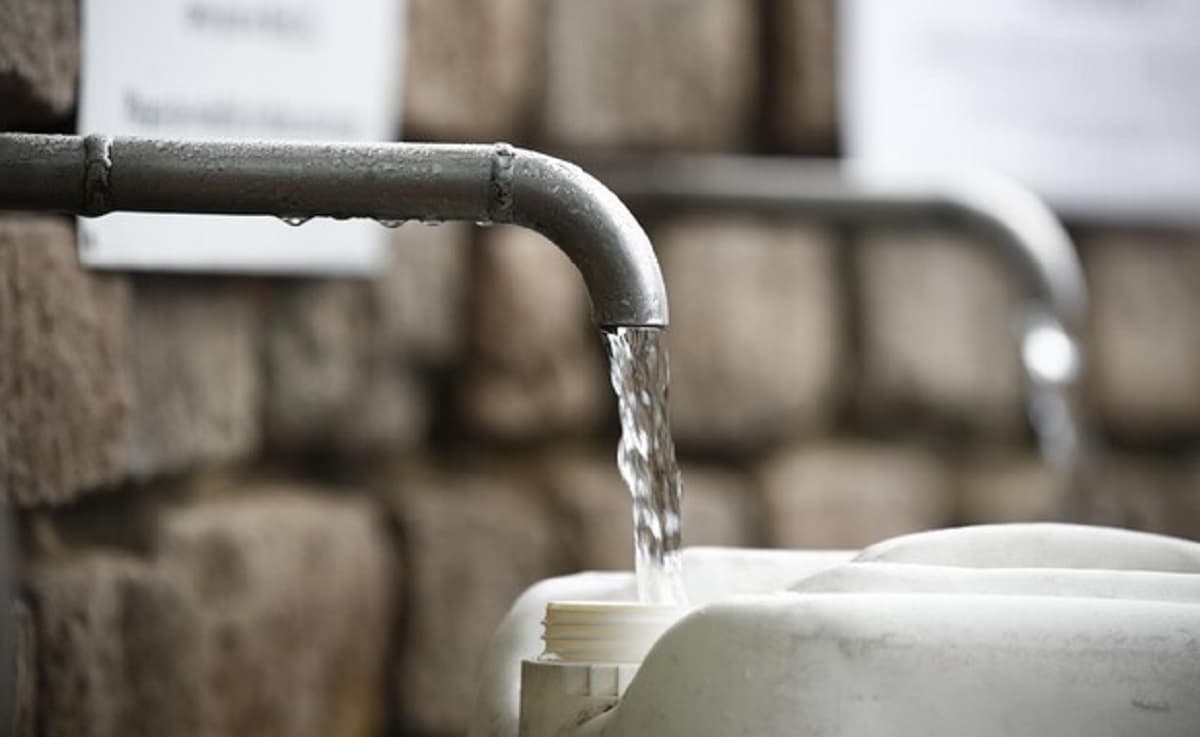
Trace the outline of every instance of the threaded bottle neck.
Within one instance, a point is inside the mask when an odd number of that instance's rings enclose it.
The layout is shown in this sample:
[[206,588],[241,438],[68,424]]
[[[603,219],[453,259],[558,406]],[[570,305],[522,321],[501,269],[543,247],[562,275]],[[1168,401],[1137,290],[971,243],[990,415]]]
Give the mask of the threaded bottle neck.
[[602,663],[640,663],[648,651],[663,633],[687,612],[687,608],[622,602],[549,602],[543,622],[545,649],[539,660],[548,661]]

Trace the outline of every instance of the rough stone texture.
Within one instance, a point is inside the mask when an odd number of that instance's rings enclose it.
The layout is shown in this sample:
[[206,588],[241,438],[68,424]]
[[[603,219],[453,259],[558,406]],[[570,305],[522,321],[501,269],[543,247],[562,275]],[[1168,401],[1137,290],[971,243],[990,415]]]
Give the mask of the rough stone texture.
[[510,227],[494,227],[487,232],[477,252],[473,284],[475,289],[470,331],[471,351],[461,395],[463,413],[468,425],[478,433],[508,441],[525,441],[561,433],[578,433],[595,428],[615,406],[607,381],[600,337],[589,321],[586,292],[581,277],[567,258],[547,240],[531,231]]
[[371,289],[362,283],[341,281],[309,281],[280,286],[268,314],[265,340],[267,385],[265,410],[268,445],[291,450],[323,449],[352,454],[387,453],[416,445],[423,436],[429,421],[429,404],[413,368],[395,355],[372,319]]
[[671,420],[678,447],[726,453],[754,449],[794,433],[818,429],[827,423],[838,399],[839,370],[844,351],[842,314],[831,234],[825,229],[798,223],[779,223],[742,217],[692,217],[670,221],[654,231],[671,302]]
[[292,450],[324,449],[352,455],[390,453],[415,446],[423,439],[431,421],[430,393],[419,375],[424,370],[441,370],[452,366],[465,353],[471,236],[470,225],[446,224],[435,228],[409,224],[397,229],[392,240],[392,260],[385,272],[371,281],[305,281],[278,286],[267,315],[265,412],[269,445]]
[[462,358],[466,344],[472,237],[472,226],[464,223],[446,223],[437,227],[427,227],[411,223],[395,230],[392,242],[392,259],[386,272],[372,283],[372,306],[378,323],[379,337],[389,353],[409,363],[436,368],[447,366]]
[[0,219],[0,491],[6,499],[19,505],[64,503],[83,492],[122,479],[127,463],[130,381],[125,359],[129,303],[127,282],[118,277],[85,273],[78,264],[73,231],[69,221],[44,217],[7,216]]
[[1200,540],[1200,461],[1194,454],[1182,466],[1180,475],[1176,480],[1175,490],[1171,497],[1174,503],[1171,510],[1171,518],[1168,530],[1171,534],[1193,540]]
[[1097,460],[1096,471],[1092,477],[1088,522],[1166,534],[1187,534],[1188,519],[1196,519],[1194,513],[1189,514],[1188,478],[1185,469],[1176,461],[1168,457],[1116,452],[1110,451]]
[[254,735],[359,737],[378,733],[382,715],[395,574],[390,548],[377,515],[366,503],[258,487],[237,489],[239,497],[193,502],[168,509],[160,518],[149,560],[90,549],[64,552],[30,566],[28,578],[37,630],[38,722],[44,735],[201,735],[205,737]]
[[75,99],[75,86],[80,60],[78,5],[75,0],[0,0],[0,129],[56,122],[62,119],[73,107]]
[[612,0],[600,4],[591,0],[556,0],[549,5],[547,75],[543,120],[545,135],[555,144],[580,147],[651,147],[681,149],[726,149],[739,147],[745,140],[754,121],[759,73],[757,4],[724,0]]
[[861,294],[862,324],[862,376],[859,406],[865,418],[874,423],[894,425],[913,418],[970,429],[988,435],[1013,435],[1024,426],[1023,381],[1013,326],[1019,318],[1015,278],[984,244],[936,233],[875,233],[865,235],[856,252]]
[[202,704],[195,700],[191,680],[197,666],[194,631],[187,607],[174,582],[145,562],[115,555],[95,553],[33,566],[28,579],[36,617],[39,678],[37,691],[40,734],[50,737],[117,737],[127,735],[201,735]]
[[529,122],[540,87],[546,0],[409,0],[404,115],[404,137],[423,140],[487,141],[520,139]]
[[969,458],[958,471],[959,492],[957,521],[966,524],[976,524],[1045,521],[1060,519],[1067,487],[1034,452],[1001,453]]
[[771,81],[769,89],[771,97],[767,102],[770,129],[773,141],[786,150],[810,154],[830,154],[835,146],[838,119],[835,66],[835,9],[833,0],[775,0],[763,5],[773,67],[768,71]]
[[404,630],[399,647],[398,680],[399,706],[405,734],[463,734],[475,695],[480,661],[494,631],[518,594],[535,581],[565,572],[565,564],[550,515],[543,505],[504,473],[487,469],[450,474],[428,473],[403,482],[395,496],[404,556],[408,564]]
[[253,294],[245,284],[225,283],[211,279],[139,277],[133,281],[132,318],[129,340],[129,359],[134,385],[130,471],[136,476],[145,477],[242,459],[256,452],[260,439],[260,379],[258,314]]
[[840,444],[804,445],[782,452],[767,461],[759,471],[764,491],[763,514],[768,545],[795,548],[859,548],[899,534],[945,526],[951,519],[953,504],[949,476],[933,456],[918,448],[852,442]]
[[615,449],[610,453],[578,449],[550,454],[545,460],[544,481],[559,520],[572,567],[581,570],[631,570],[633,564],[631,495],[618,474]]
[[32,611],[24,600],[18,600],[14,605],[14,620],[17,631],[17,641],[14,708],[11,734],[15,737],[36,737],[37,681],[37,655],[36,632]]
[[755,493],[748,479],[740,473],[719,467],[683,462],[682,467],[684,490],[682,505],[682,542],[684,546],[719,546],[750,547],[761,546],[764,542],[760,529],[759,495]]
[[267,386],[265,409],[268,438],[272,445],[303,444],[311,434],[325,435],[332,427],[357,388],[363,371],[362,356],[367,339],[367,296],[360,283],[341,281],[302,281],[280,286],[267,312],[265,341]]
[[[573,566],[582,570],[633,570],[632,503],[629,490],[620,477],[614,454],[573,450],[548,456],[545,466],[545,482],[560,519]],[[682,505],[683,545],[753,546],[761,543],[757,530],[756,499],[745,478],[734,472],[714,467],[684,464],[682,471],[684,490]]]
[[1200,327],[1195,317],[1200,313],[1200,245],[1195,236],[1114,231],[1084,234],[1079,238],[1086,274],[1092,294],[1092,354],[1090,383],[1095,407],[1103,424],[1117,435],[1139,441],[1200,432]]
[[[357,737],[379,733],[397,571],[379,516],[366,501],[319,496],[296,488],[237,488],[238,497],[194,504],[170,512],[162,522],[156,556],[158,570],[178,588],[188,605],[196,635],[195,665],[182,671],[192,680],[208,734]],[[169,651],[156,653],[159,659],[172,662]]]
[[[1194,538],[1200,536],[1200,484],[1196,484],[1195,465],[1168,456],[1132,453],[1109,450],[1093,456],[1085,482],[1086,492],[1084,522]],[[959,521],[967,523],[1020,522],[1058,519],[1065,488],[1055,482],[1053,474],[1031,453],[1021,457],[978,459],[965,467],[960,475],[961,489]]]

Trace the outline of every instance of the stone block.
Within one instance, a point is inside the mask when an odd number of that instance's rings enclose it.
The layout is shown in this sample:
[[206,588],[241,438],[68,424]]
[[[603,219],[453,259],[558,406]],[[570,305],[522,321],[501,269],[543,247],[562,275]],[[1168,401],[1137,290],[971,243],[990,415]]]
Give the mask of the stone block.
[[394,495],[404,558],[407,562],[404,626],[398,653],[398,701],[404,734],[463,734],[475,696],[481,660],[492,635],[517,595],[535,581],[565,572],[566,567],[556,529],[543,501],[530,491],[534,484],[523,484],[509,475],[492,470],[446,473],[430,471],[402,481]]
[[[382,721],[397,575],[392,549],[382,526],[382,516],[366,501],[318,494],[313,490],[279,487],[236,488],[237,496],[204,501],[170,510],[162,519],[154,554],[156,570],[173,583],[188,608],[195,633],[195,666],[185,671],[196,682],[194,700],[201,705],[206,728],[212,735],[266,735],[359,737],[378,733]],[[159,659],[173,663],[169,648],[156,653]]]
[[1200,313],[1200,241],[1195,236],[1129,231],[1101,231],[1082,234],[1079,240],[1092,299],[1090,389],[1099,419],[1112,433],[1137,443],[1200,432],[1200,329],[1194,316]]
[[318,449],[351,455],[390,453],[415,446],[424,438],[431,421],[431,393],[423,380],[422,372],[446,370],[460,361],[466,346],[472,234],[471,226],[457,222],[429,228],[411,222],[395,230],[391,239],[391,258],[385,270],[372,280],[297,281],[276,286],[266,314],[265,362],[267,378],[265,408],[268,442],[273,447],[291,450]]
[[[1194,462],[1172,455],[1128,452],[1109,449],[1094,453],[1084,478],[1086,496],[1082,522],[1194,538],[1200,537],[1200,486]],[[959,521],[970,524],[1056,520],[1060,517],[1061,501],[1066,490],[1033,453],[971,459],[959,471],[960,492]]]
[[1189,479],[1186,467],[1170,456],[1110,451],[1097,459],[1092,479],[1087,522],[1170,535],[1186,534],[1189,520],[1197,518],[1190,508]]
[[546,90],[542,116],[543,133],[554,145],[593,148],[661,148],[715,150],[735,149],[747,142],[756,119],[760,70],[757,4],[722,0],[611,0],[602,4],[586,0],[555,0],[548,7]]
[[771,66],[767,72],[770,98],[766,102],[772,141],[787,151],[809,154],[834,154],[838,122],[836,78],[835,0],[776,0],[763,5]]
[[32,125],[42,125],[62,121],[74,106],[80,59],[78,4],[73,0],[0,0],[0,89],[0,129]]
[[28,584],[37,629],[38,721],[42,734],[55,735],[331,735],[354,737],[377,734],[383,717],[386,668],[392,626],[395,571],[391,549],[373,507],[363,502],[318,495],[302,489],[237,488],[238,497],[192,500],[161,508],[147,559],[106,552],[94,547],[64,550],[29,567]]
[[521,139],[528,125],[541,87],[546,0],[409,0],[404,111],[404,137],[421,140],[484,141]]
[[1169,529],[1171,534],[1187,539],[1200,541],[1200,460],[1193,455],[1182,466],[1177,482],[1176,493],[1172,496],[1175,503],[1171,512],[1171,523]]
[[684,491],[682,505],[682,542],[685,547],[698,546],[758,547],[764,543],[760,528],[759,496],[747,477],[739,471],[728,468],[683,462],[682,469]]
[[488,230],[476,253],[469,359],[460,398],[466,424],[479,434],[507,441],[527,441],[561,433],[576,434],[594,429],[615,410],[616,403],[609,388],[600,335],[589,319],[587,297],[583,282],[574,266],[551,242],[530,230],[498,226]]
[[738,217],[687,217],[666,222],[654,232],[671,302],[672,322],[668,335],[671,351],[671,419],[677,446],[683,450],[726,453],[753,451],[794,434],[822,429],[830,420],[838,399],[841,362],[844,358],[844,318],[831,232],[813,225]]
[[243,459],[256,451],[261,438],[259,320],[255,295],[248,285],[207,278],[172,278],[141,276],[133,281],[129,358],[134,386],[130,470],[135,476],[144,478]]
[[393,355],[372,317],[372,287],[360,282],[325,280],[282,284],[276,291],[266,321],[265,352],[266,377],[265,420],[268,446],[297,452],[315,449],[355,455],[393,452],[419,443],[428,427],[430,408],[414,368]]
[[544,483],[552,501],[568,552],[572,568],[579,570],[633,570],[633,531],[631,494],[618,473],[615,444],[610,452],[576,449],[551,453],[543,460]]
[[0,219],[0,423],[0,490],[8,501],[20,506],[63,503],[91,489],[123,479],[128,460],[131,381],[125,355],[129,317],[129,290],[125,278],[84,272],[77,260],[73,230],[69,221],[50,217],[8,216]]
[[903,427],[915,420],[943,427],[962,428],[990,437],[1016,437],[1024,427],[1023,380],[1014,328],[1020,318],[1015,278],[995,254],[981,242],[930,232],[866,234],[855,251],[861,301],[862,336],[861,383],[857,406],[868,423]]
[[195,674],[198,667],[195,633],[189,610],[173,580],[146,562],[115,554],[88,553],[31,566],[28,579],[37,631],[38,709],[39,734],[49,737],[117,737],[127,735],[204,735],[204,704],[196,698]]
[[[573,566],[581,570],[633,570],[632,496],[620,476],[614,453],[601,453],[586,449],[554,453],[545,460],[545,482],[554,502],[567,543]],[[682,470],[684,489],[682,504],[682,536],[684,545],[754,546],[762,543],[757,528],[756,498],[747,479],[737,472],[713,466],[684,464]]]
[[391,260],[384,274],[371,282],[371,306],[379,334],[377,338],[388,354],[409,364],[438,369],[454,364],[461,359],[466,347],[473,226],[462,223],[446,223],[434,228],[411,223],[394,231],[391,246]]
[[1027,451],[976,455],[965,460],[957,472],[959,492],[957,522],[968,524],[1010,523],[1059,520],[1068,489],[1064,481],[1047,466],[1035,452]]
[[828,548],[859,548],[897,535],[947,526],[953,515],[953,497],[950,477],[934,456],[919,448],[852,441],[833,444],[803,445],[782,451],[764,462],[759,472],[763,490],[763,515],[768,545],[776,547],[813,549]]
[[360,283],[319,280],[280,285],[267,311],[265,326],[265,356],[267,391],[265,408],[268,437],[272,444],[288,445],[301,444],[312,433],[324,434],[358,388],[363,370],[362,361],[367,339],[368,295]]
[[18,600],[14,605],[13,616],[17,631],[16,636],[16,665],[13,707],[13,720],[10,733],[16,737],[36,737],[37,733],[36,713],[37,707],[37,655],[36,630],[32,612],[26,601]]

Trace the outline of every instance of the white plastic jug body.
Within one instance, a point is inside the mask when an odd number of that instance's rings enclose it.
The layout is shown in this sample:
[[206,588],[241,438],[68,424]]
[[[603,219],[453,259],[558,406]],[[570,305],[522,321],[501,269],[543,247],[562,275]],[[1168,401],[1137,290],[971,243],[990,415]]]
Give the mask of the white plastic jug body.
[[[631,601],[634,587],[630,574],[584,574],[542,582],[521,596],[494,641],[471,733],[475,737],[583,735],[833,735],[837,737],[956,735],[999,737],[1017,734],[1179,736],[1200,735],[1200,544],[1126,531],[1065,525],[1006,525],[931,532],[887,541],[859,553],[690,549],[684,555],[688,592],[697,608],[665,631],[641,661],[605,671],[605,664],[542,661],[541,624],[547,602],[559,600]],[[522,715],[521,663],[527,680]]]

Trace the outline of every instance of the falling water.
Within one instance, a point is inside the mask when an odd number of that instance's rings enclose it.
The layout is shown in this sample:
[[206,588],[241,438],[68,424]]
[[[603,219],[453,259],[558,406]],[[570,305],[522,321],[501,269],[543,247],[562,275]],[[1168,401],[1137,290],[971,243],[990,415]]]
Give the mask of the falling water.
[[659,604],[684,604],[685,600],[680,555],[680,507],[682,488],[667,416],[667,392],[669,377],[669,363],[662,330],[653,328],[619,328],[615,332],[605,331],[604,335],[610,361],[611,382],[618,398],[622,432],[618,453],[618,463],[622,477],[632,492],[635,535],[635,569],[640,602]]
[[1049,469],[1059,478],[1062,485],[1060,516],[1067,521],[1086,521],[1091,511],[1087,494],[1087,440],[1083,435],[1084,427],[1078,415],[1078,382],[1082,363],[1079,344],[1055,317],[1042,311],[1032,310],[1023,325],[1021,356],[1029,383],[1028,413],[1037,437],[1041,454]]

